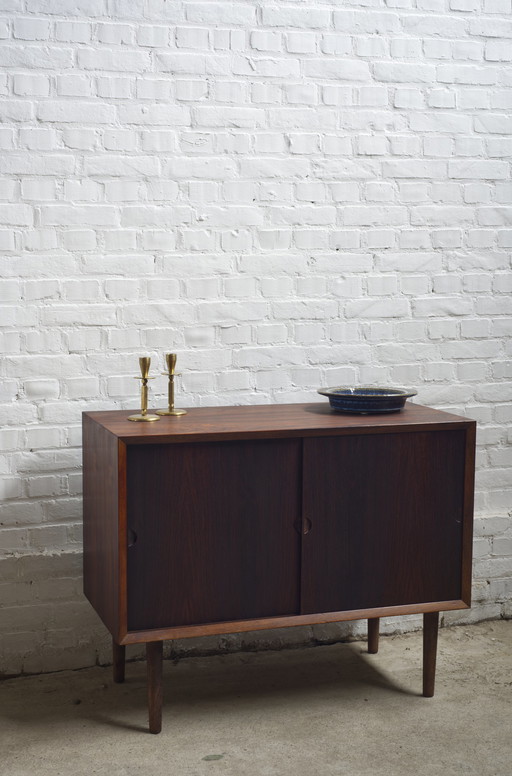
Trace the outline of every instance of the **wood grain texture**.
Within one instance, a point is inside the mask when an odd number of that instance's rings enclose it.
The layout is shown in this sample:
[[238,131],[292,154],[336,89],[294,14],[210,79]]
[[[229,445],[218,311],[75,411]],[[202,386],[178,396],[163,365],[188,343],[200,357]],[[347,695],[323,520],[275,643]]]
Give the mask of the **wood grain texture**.
[[472,579],[473,522],[474,500],[475,464],[476,423],[472,423],[466,431],[465,464],[462,529],[463,533],[462,544],[462,559],[461,576],[462,598],[469,607],[471,603]]
[[380,618],[369,618],[368,621],[368,653],[372,654],[376,654],[378,652],[379,642],[379,634]]
[[438,630],[439,626],[439,612],[425,613],[423,618],[424,622],[423,629],[423,697],[433,697],[435,688],[436,659],[437,655]]
[[300,514],[300,466],[301,445],[299,440],[262,440],[203,444],[130,446],[127,459],[128,527],[133,541],[128,550],[128,629],[135,630],[299,613],[300,536],[293,526]]
[[304,514],[313,524],[302,545],[302,570],[301,613],[307,613],[358,609],[456,599],[461,599],[462,510],[464,483],[465,435],[463,430],[305,439],[304,444]]
[[119,636],[119,586],[120,582],[118,534],[118,440],[103,427],[84,414],[83,421],[83,530],[84,552],[84,592],[108,629],[115,636]]
[[161,641],[147,643],[146,648],[147,672],[148,718],[149,716],[149,732],[153,734],[161,733],[162,723],[163,689],[163,645]]
[[275,405],[261,405],[203,408],[190,408],[185,416],[175,418],[163,417],[158,423],[134,423],[126,420],[133,411],[118,411],[85,413],[93,420],[130,445],[139,444],[179,443],[187,441],[210,441],[236,439],[294,437],[349,434],[388,433],[395,429],[407,433],[427,428],[446,428],[468,426],[473,422],[455,415],[407,402],[403,411],[378,415],[350,415],[331,411],[327,403]]
[[113,653],[113,681],[116,683],[123,683],[125,679],[125,653],[126,649],[124,645],[120,645],[114,640],[112,641]]
[[127,631],[127,614],[128,610],[127,589],[127,565],[128,543],[127,512],[127,447],[122,441],[118,439],[118,513],[117,517],[118,529],[118,557],[119,581],[117,594],[118,598],[118,625],[117,639],[120,644]]
[[[190,411],[191,425],[186,428],[179,425],[185,418],[178,419],[157,433],[147,429],[161,424],[134,424],[125,420],[129,412],[84,413],[84,537],[85,547],[84,570],[86,594],[119,644],[136,643],[154,640],[224,633],[430,611],[467,608],[471,586],[471,560],[475,422],[417,405],[406,405],[404,412],[383,416],[348,416],[331,412],[325,404],[307,405],[264,405],[252,407],[201,408]],[[452,432],[460,431],[466,438],[463,517],[462,522],[462,572],[459,568],[459,594],[450,598],[434,598],[424,603],[362,607],[301,614],[291,606],[276,616],[267,611],[255,616],[231,612],[229,621],[219,612],[219,620],[194,624],[165,622],[160,627],[138,626],[127,632],[127,510],[128,482],[125,459],[141,444],[147,449],[163,440],[181,445],[180,438],[193,442],[220,439],[289,440],[289,444],[302,444],[297,437],[304,436],[306,445],[311,437],[323,438],[334,443],[365,438],[371,433],[377,441],[380,435],[399,434],[405,438],[411,433],[426,430]],[[335,466],[329,477],[329,488],[341,482],[342,470]],[[148,586],[138,605],[141,612],[153,593]],[[301,524],[300,507],[292,522]],[[130,431],[126,441],[115,432]],[[309,541],[315,530],[314,526],[304,540]],[[282,491],[290,483],[284,478]],[[294,505],[289,511],[290,519],[295,510]],[[273,526],[267,526],[272,536]],[[188,475],[191,486],[194,478]]]

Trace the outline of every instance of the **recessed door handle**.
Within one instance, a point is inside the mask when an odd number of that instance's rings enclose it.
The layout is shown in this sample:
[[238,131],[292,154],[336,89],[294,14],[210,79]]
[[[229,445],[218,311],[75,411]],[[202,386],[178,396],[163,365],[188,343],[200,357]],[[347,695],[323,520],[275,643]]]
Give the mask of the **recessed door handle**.
[[312,522],[307,518],[303,518],[301,519],[297,519],[294,523],[294,527],[297,533],[305,535],[309,533],[312,527]]
[[137,533],[132,529],[128,529],[128,547],[134,546],[137,541]]

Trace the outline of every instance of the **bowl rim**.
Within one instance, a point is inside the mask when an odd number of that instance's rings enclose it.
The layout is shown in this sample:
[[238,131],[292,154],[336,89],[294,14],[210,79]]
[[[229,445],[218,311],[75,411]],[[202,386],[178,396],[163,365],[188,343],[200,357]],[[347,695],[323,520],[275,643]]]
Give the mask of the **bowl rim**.
[[[360,385],[358,386],[334,386],[317,389],[317,393],[330,397],[339,397],[343,399],[354,400],[369,400],[373,399],[390,400],[404,398],[408,398],[417,395],[417,391],[413,389],[396,388],[391,386]],[[361,389],[374,391],[374,393],[367,393],[361,394],[355,392]]]

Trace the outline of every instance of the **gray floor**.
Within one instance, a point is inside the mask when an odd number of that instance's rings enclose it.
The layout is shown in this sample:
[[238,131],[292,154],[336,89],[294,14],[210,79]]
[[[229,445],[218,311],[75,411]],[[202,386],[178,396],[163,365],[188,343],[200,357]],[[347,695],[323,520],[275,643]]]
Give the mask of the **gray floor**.
[[382,638],[379,655],[368,655],[362,642],[314,648],[183,659],[176,665],[167,660],[164,665],[165,694],[163,732],[156,736],[146,732],[145,663],[128,663],[126,684],[112,685],[110,668],[96,668],[12,679],[0,683],[0,773],[4,776],[88,776],[99,774],[107,776],[200,776],[204,774],[238,776],[380,776],[473,776],[512,776],[512,620],[441,629],[435,698],[421,698],[421,633]]

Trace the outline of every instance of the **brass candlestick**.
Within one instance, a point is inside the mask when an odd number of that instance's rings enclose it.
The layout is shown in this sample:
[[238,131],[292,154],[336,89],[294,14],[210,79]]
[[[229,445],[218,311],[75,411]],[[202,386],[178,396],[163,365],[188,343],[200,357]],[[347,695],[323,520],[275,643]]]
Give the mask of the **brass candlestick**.
[[176,361],[177,359],[177,354],[171,353],[165,356],[168,371],[164,373],[168,376],[169,380],[168,387],[168,408],[166,409],[157,410],[157,414],[163,416],[180,416],[186,414],[186,410],[182,409],[175,409],[174,404],[174,378],[180,374],[175,372]]
[[128,420],[135,421],[143,421],[148,422],[160,420],[158,416],[147,413],[148,403],[148,380],[153,378],[149,377],[149,369],[151,361],[150,357],[140,357],[139,360],[141,375],[134,378],[142,381],[141,386],[141,413],[136,415],[132,415],[128,417]]

